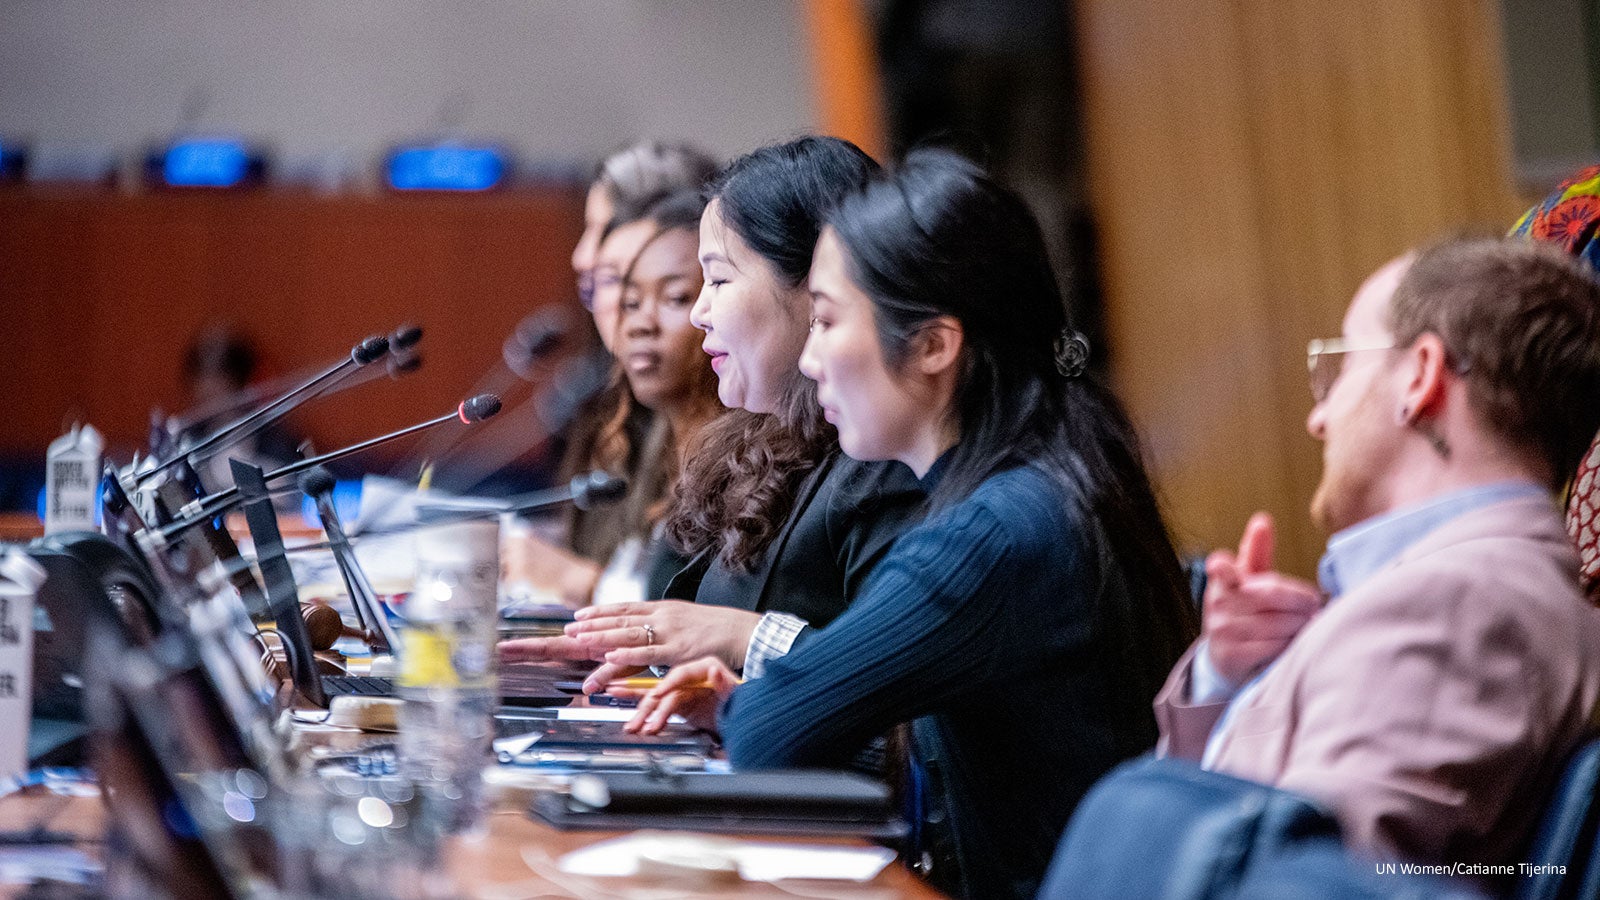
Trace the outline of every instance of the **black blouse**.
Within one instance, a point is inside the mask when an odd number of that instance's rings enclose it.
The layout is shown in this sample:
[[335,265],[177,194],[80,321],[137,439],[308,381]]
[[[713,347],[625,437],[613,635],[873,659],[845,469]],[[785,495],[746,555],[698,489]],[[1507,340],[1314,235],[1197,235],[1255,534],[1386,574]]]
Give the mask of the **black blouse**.
[[799,617],[816,627],[824,627],[844,610],[897,537],[922,517],[924,493],[914,473],[901,462],[858,462],[835,450],[804,479],[786,523],[749,571],[733,569],[716,560],[713,550],[700,554],[670,582],[664,596],[760,612],[785,612]]

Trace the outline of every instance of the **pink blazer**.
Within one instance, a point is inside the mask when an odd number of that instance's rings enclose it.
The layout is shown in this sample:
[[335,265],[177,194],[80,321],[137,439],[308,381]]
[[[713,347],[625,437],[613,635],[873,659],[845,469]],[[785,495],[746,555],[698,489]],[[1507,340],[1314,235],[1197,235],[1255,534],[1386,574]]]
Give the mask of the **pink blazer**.
[[[1352,846],[1381,856],[1426,862],[1505,863],[1517,860],[1569,753],[1591,730],[1600,690],[1600,613],[1580,593],[1576,556],[1556,508],[1546,501],[1525,498],[1498,503],[1447,522],[1366,582],[1332,602],[1301,631],[1221,733],[1214,769],[1320,799],[1339,816]],[[1226,704],[1188,704],[1191,647],[1154,702],[1162,734],[1158,752],[1198,760]]]

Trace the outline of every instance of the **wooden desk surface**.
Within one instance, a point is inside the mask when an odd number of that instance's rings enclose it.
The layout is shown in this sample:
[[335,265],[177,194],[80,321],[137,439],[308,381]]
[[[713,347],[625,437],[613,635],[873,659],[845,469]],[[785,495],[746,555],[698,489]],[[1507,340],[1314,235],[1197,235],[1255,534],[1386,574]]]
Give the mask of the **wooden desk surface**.
[[[782,897],[840,898],[844,900],[888,900],[892,898],[938,898],[943,896],[895,860],[873,880],[864,884],[833,881],[802,882],[791,890],[757,882],[742,882],[720,889],[701,887],[656,894],[663,886],[641,878],[597,878],[560,873],[558,859],[572,851],[629,833],[620,831],[558,830],[526,812],[532,791],[502,786],[498,791],[487,787],[494,800],[487,815],[485,836],[453,840],[446,860],[461,896],[491,898],[628,898],[641,888],[650,888],[640,900],[668,900],[675,897],[745,898]],[[291,738],[290,753],[303,753],[318,745],[346,751],[375,738],[370,734],[299,731]],[[779,844],[829,844],[861,847],[869,844],[860,839],[799,836],[748,836],[740,840]],[[587,706],[587,698],[577,697],[573,706]]]
[[[787,882],[780,886],[745,881],[719,888],[662,885],[639,878],[596,878],[560,873],[557,861],[568,852],[619,836],[621,832],[559,831],[526,815],[518,802],[509,801],[488,814],[486,834],[477,839],[458,839],[448,848],[447,863],[460,896],[479,898],[603,898],[647,896],[639,891],[648,888],[650,900],[666,900],[670,897],[748,898],[777,897],[840,898],[844,900],[889,900],[893,898],[936,898],[942,896],[897,863],[892,863],[874,880],[864,884],[834,881]],[[51,830],[85,837],[80,849],[98,856],[106,823],[106,812],[99,798],[61,798],[38,786],[0,799],[0,830],[24,829],[44,819]],[[748,840],[775,843],[832,843],[861,847],[861,842],[844,839],[765,837]],[[0,883],[0,898],[20,897],[25,887],[21,885]]]
[[[641,878],[596,878],[560,873],[556,862],[564,854],[595,843],[620,836],[621,832],[559,831],[514,809],[491,813],[487,837],[479,841],[458,841],[452,848],[449,865],[464,895],[478,897],[567,897],[580,898],[626,896],[651,883]],[[894,861],[873,881],[863,884],[834,881],[811,881],[778,886],[756,882],[742,882],[719,888],[700,886],[682,888],[683,897],[772,897],[859,898],[865,900],[896,898],[934,898],[942,896]],[[773,843],[829,843],[861,847],[860,841],[803,837],[764,837],[745,840]],[[649,896],[663,900],[668,896],[652,891]]]
[[34,513],[3,511],[0,515],[0,541],[22,543],[43,535],[43,524]]

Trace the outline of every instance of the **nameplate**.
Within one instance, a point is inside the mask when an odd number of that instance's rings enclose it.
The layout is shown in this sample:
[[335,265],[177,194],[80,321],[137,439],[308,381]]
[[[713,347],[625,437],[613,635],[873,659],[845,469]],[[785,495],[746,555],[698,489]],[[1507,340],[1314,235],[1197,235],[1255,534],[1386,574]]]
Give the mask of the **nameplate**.
[[0,560],[0,777],[6,777],[27,771],[28,765],[28,739],[30,731],[34,593],[42,579],[42,570],[19,551],[10,549]]

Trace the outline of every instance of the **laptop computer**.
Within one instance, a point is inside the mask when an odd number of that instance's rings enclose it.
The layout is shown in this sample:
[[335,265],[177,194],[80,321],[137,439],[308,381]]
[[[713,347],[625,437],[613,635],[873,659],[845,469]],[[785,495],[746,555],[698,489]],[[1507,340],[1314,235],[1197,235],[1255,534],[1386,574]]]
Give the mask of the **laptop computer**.
[[[333,697],[347,694],[378,697],[395,696],[399,686],[392,679],[380,676],[318,674],[310,636],[300,612],[298,590],[260,469],[232,459],[236,484],[249,499],[243,507],[256,549],[257,563],[264,582],[267,606],[272,612],[294,684],[305,700],[326,708]],[[555,682],[582,679],[595,664],[539,663],[503,667],[500,678],[501,703],[523,706],[561,706],[571,702],[571,695],[556,688]]]
[[[505,705],[542,707],[565,706],[573,700],[573,694],[557,687],[558,683],[582,680],[595,665],[560,663],[520,663],[501,667],[497,679],[501,703]],[[322,690],[329,698],[346,695],[381,697],[396,696],[399,688],[395,679],[382,676],[342,675],[320,675]]]

